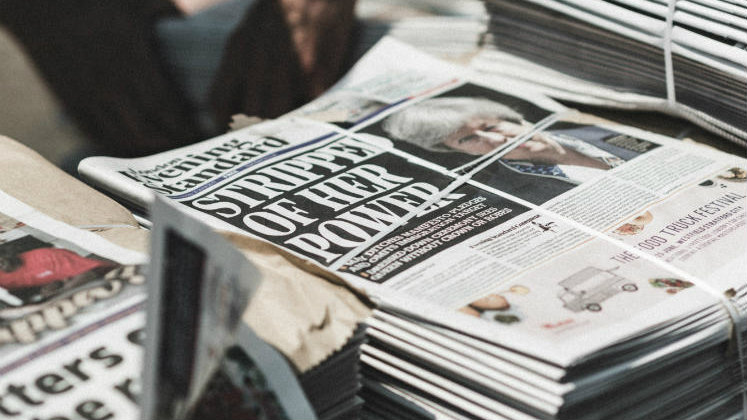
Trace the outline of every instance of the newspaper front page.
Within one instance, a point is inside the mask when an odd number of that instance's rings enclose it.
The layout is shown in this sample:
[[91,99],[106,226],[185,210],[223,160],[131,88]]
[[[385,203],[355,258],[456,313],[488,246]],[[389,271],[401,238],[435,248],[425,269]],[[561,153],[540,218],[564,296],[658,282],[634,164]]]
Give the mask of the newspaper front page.
[[145,294],[145,279],[140,266],[145,260],[143,255],[113,245],[92,233],[76,229],[52,219],[0,191],[0,342],[0,417],[11,419],[51,418],[60,419],[87,418],[136,418],[139,412],[137,402],[140,390],[140,375],[144,334],[144,317],[142,311]]
[[342,275],[352,286],[363,289],[383,306],[467,332],[560,366],[568,366],[597,351],[654,330],[657,325],[707,309],[719,300],[700,286],[706,283],[720,292],[742,285],[745,274],[747,160],[627,127],[598,123],[598,119],[573,112],[542,96],[516,89],[511,83],[486,85],[471,73],[436,60],[392,40],[381,41],[329,94],[285,117],[164,154],[137,159],[88,158],[79,166],[83,177],[145,208],[154,194],[164,194],[212,226],[257,236]]

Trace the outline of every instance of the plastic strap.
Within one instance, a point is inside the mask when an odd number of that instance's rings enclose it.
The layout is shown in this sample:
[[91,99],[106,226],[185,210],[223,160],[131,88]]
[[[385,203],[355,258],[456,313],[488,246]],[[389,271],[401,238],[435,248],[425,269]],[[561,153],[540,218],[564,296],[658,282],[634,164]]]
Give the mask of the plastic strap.
[[678,0],[668,0],[668,9],[666,19],[666,26],[662,45],[664,53],[667,100],[667,105],[671,108],[675,107],[676,103],[675,83],[673,71],[672,52],[671,44],[672,42],[672,33],[674,17],[676,10],[676,4]]
[[[699,288],[718,298],[721,302],[732,321],[731,330],[731,336],[732,344],[736,345],[741,379],[742,413],[742,418],[747,420],[747,370],[744,345],[743,333],[747,328],[747,319],[735,302],[706,283],[695,278],[689,279]],[[672,56],[672,34],[674,22],[674,16],[676,12],[678,0],[668,0],[668,6],[663,43],[665,65],[667,98],[667,106],[671,109],[677,106]],[[669,263],[664,264],[670,268],[674,268]],[[656,259],[652,260],[661,261]]]
[[140,227],[127,224],[96,224],[92,225],[75,225],[75,227],[79,229],[90,230],[106,230],[114,228],[138,228]]

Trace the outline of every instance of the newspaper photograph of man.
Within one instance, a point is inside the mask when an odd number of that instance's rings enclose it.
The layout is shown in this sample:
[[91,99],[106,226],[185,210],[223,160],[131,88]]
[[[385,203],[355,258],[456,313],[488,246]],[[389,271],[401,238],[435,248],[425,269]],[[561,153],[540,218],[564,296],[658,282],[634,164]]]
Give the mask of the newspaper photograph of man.
[[[484,98],[450,97],[426,100],[386,119],[383,124],[384,130],[396,137],[415,143],[426,150],[448,154],[456,152],[473,156],[487,155],[515,140],[522,142],[504,154],[497,160],[475,174],[474,179],[496,189],[512,194],[535,204],[541,204],[585,182],[600,176],[606,171],[656,147],[653,143],[635,138],[600,126],[561,122],[553,125],[549,129],[531,134],[533,125],[525,120],[519,113],[504,105]],[[426,125],[421,124],[426,115],[432,116],[442,114],[440,125],[430,122]],[[529,138],[522,139],[527,133]]]
[[[387,116],[379,124],[362,130],[367,133],[384,136],[393,140],[396,147],[448,168],[466,172],[493,154],[500,153],[500,158],[475,174],[474,179],[489,186],[536,204],[541,204],[657,146],[653,143],[635,138],[601,126],[566,122],[555,123],[545,130],[534,132],[535,127],[549,112],[519,98],[495,92],[476,85],[467,84],[441,95],[423,100]],[[520,142],[515,146],[508,147],[506,152],[500,150],[514,142]]]
[[365,128],[362,132],[386,137],[392,140],[397,148],[450,169],[455,169],[480,159],[485,155],[527,132],[531,131],[536,123],[549,116],[551,112],[521,98],[498,92],[473,84],[466,84],[435,97],[422,100],[406,107],[386,117],[376,124]]
[[474,175],[474,180],[539,205],[583,183],[602,176],[605,172],[657,147],[657,144],[627,135],[602,126],[581,124],[561,121],[552,125],[547,129],[534,134],[519,145]]

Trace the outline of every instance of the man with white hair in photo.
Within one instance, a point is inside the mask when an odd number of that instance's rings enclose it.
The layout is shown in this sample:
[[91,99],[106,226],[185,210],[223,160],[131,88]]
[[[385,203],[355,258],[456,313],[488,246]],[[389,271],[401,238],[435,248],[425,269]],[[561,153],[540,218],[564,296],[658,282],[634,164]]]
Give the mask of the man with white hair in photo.
[[[394,138],[412,143],[428,150],[442,152],[460,152],[472,155],[485,155],[505,145],[515,138],[530,131],[534,126],[525,120],[521,114],[505,105],[485,98],[457,97],[444,97],[425,100],[390,116],[383,122],[383,129]],[[610,164],[585,154],[571,146],[564,147],[561,142],[576,143],[565,139],[557,139],[543,132],[534,135],[515,149],[506,154],[503,158],[511,160],[524,160],[547,164],[583,166],[600,169],[610,169]],[[597,154],[605,154],[601,151]]]
[[[616,147],[608,147],[603,140],[620,134],[597,126],[584,126],[570,129],[538,132],[504,155],[498,162],[485,169],[490,175],[485,183],[505,191],[516,189],[511,187],[523,186],[539,193],[535,201],[543,202],[587,180],[597,177],[609,169],[636,155]],[[489,154],[532,130],[533,124],[525,120],[520,113],[503,104],[485,98],[475,97],[438,97],[424,100],[389,116],[382,122],[382,128],[391,138],[410,143],[432,152],[450,153],[457,152],[478,156]],[[539,181],[529,181],[527,177],[540,177]],[[622,156],[614,153],[623,151]]]

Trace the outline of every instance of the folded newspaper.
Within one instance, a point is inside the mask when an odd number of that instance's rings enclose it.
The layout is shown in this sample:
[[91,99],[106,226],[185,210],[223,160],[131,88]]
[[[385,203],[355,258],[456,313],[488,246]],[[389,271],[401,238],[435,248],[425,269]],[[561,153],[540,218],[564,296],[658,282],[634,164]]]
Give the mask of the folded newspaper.
[[473,67],[483,72],[509,76],[531,84],[556,98],[598,105],[663,111],[685,118],[743,146],[747,144],[747,6],[743,1],[721,0],[682,0],[672,1],[608,0],[484,0],[490,19],[484,42],[488,48],[471,63]]
[[[148,294],[149,298],[143,401],[143,419],[224,418],[245,418],[253,412],[260,418],[277,419],[342,419],[360,411],[358,365],[361,333],[353,334],[354,326],[369,312],[349,292],[329,291],[335,288],[290,263],[275,259],[275,266],[267,266],[268,258],[255,252],[244,253],[226,238],[164,201],[157,201],[153,208],[154,228],[152,238],[152,255]],[[326,348],[317,336],[330,343],[338,337],[336,351],[332,356],[319,352]],[[268,342],[272,343],[284,337],[287,341],[276,345],[283,353],[261,339],[260,335],[269,335]],[[293,293],[308,293],[313,301],[293,297]],[[308,362],[315,358],[313,365],[300,365],[287,360]],[[277,329],[291,331],[283,334],[273,333]],[[288,349],[287,338],[296,340]],[[310,335],[307,329],[318,330]],[[279,287],[292,290],[280,292]],[[273,298],[272,293],[285,299]],[[303,342],[304,334],[311,337]]]
[[210,226],[261,239],[330,272],[377,303],[379,310],[369,324],[371,344],[364,347],[369,418],[421,417],[540,418],[724,418],[740,414],[743,377],[742,342],[747,221],[747,159],[580,114],[508,80],[485,82],[479,74],[442,62],[391,39],[383,39],[326,95],[286,116],[180,149],[137,159],[87,158],[78,170],[91,183],[144,211],[157,194],[165,196]]
[[[37,419],[141,418],[140,401],[153,408],[153,396],[159,396],[160,418],[168,418],[171,409],[180,416],[186,407],[193,407],[199,418],[228,418],[248,414],[270,419],[303,418],[334,419],[360,411],[358,363],[362,333],[356,326],[370,311],[347,290],[306,272],[269,247],[259,247],[245,237],[229,245],[218,233],[199,231],[199,246],[206,246],[214,269],[202,289],[194,287],[195,265],[205,261],[197,258],[172,260],[185,252],[158,260],[182,269],[168,294],[148,291],[163,282],[153,276],[160,271],[145,269],[148,235],[128,210],[60,170],[32,150],[6,137],[0,137],[0,355],[0,418]],[[145,334],[146,320],[144,308],[147,294],[152,306],[162,298],[181,318],[165,312],[167,323],[158,323],[158,316],[149,316],[148,328],[160,328],[160,334]],[[186,368],[176,373],[165,368],[157,372],[152,359],[143,363],[143,349],[154,347],[145,340],[161,337],[165,350],[159,353],[169,368]],[[170,213],[157,231],[172,228],[172,236],[185,237],[199,229]],[[151,387],[152,377],[143,382],[142,373],[166,372],[169,383]],[[257,289],[257,279],[251,271],[247,257],[260,267],[261,275],[274,280]],[[216,309],[211,303],[229,300],[237,303],[239,317],[226,315],[223,305]],[[204,328],[191,328],[183,319],[190,314],[202,317]],[[188,306],[189,299],[207,293],[213,300],[203,299],[201,307]],[[181,396],[178,383],[188,375],[190,394]],[[320,395],[318,389],[339,389],[335,396]],[[247,307],[247,291],[255,290],[253,302]]]
[[145,279],[139,264],[145,262],[145,255],[132,250],[147,242],[130,212],[107,197],[68,175],[25,146],[0,135],[0,417],[4,419],[99,418],[109,416],[136,419],[138,414],[136,399],[140,381]]
[[[143,323],[144,276],[139,265],[145,261],[145,255],[115,245],[93,233],[76,228],[51,218],[0,190],[0,393],[0,417],[5,419],[58,418],[137,418],[138,408],[136,401],[140,374]],[[80,213],[74,216],[79,222],[96,222],[96,215]],[[52,194],[46,197],[48,204],[61,195]],[[95,200],[99,193],[92,192],[91,198]],[[3,138],[4,145],[12,143]],[[28,190],[20,195],[31,195]],[[97,229],[108,229],[100,224]]]

